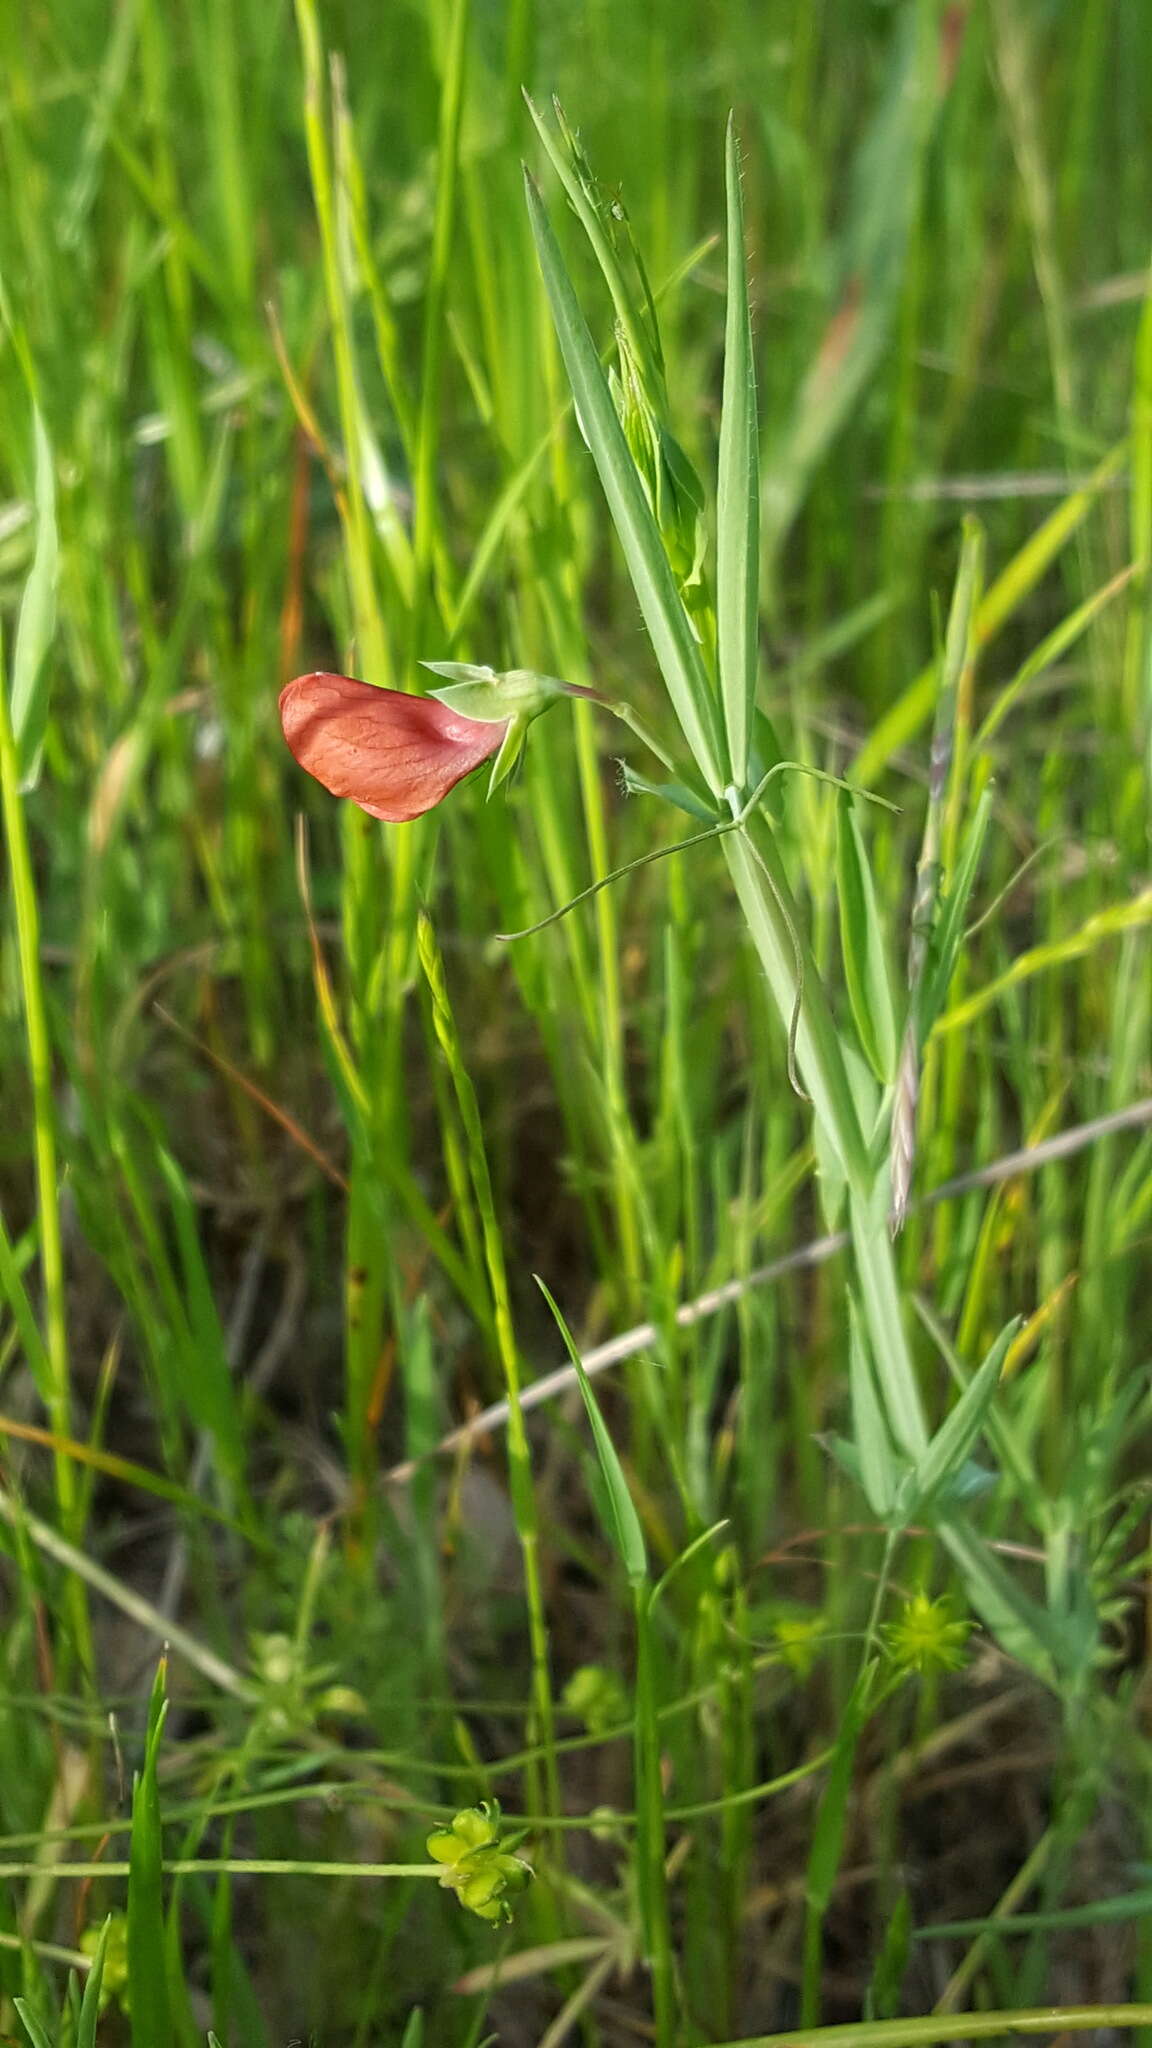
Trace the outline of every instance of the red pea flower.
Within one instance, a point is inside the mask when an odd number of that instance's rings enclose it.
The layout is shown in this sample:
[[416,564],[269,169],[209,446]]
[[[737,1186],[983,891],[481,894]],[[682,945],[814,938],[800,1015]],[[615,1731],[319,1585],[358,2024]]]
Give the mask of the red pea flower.
[[420,665],[448,680],[449,685],[423,697],[378,687],[338,674],[319,672],[294,679],[280,694],[280,712],[285,738],[298,763],[335,795],[353,800],[368,814],[388,822],[408,822],[433,808],[463,777],[494,755],[488,797],[515,773],[531,722],[563,696],[604,702],[598,691],[524,669],[502,671],[457,662],[424,662]]
[[297,762],[335,796],[350,799],[372,817],[394,823],[411,821],[434,808],[458,782],[501,749],[511,719],[481,720],[466,716],[436,699],[372,685],[340,674],[316,672],[289,681],[278,700],[285,739]]

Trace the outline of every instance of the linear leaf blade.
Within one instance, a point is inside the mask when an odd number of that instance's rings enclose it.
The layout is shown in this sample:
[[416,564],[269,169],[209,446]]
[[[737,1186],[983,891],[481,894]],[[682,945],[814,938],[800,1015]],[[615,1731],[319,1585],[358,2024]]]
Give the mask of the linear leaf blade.
[[591,1427],[598,1457],[613,1540],[630,1583],[635,1588],[645,1586],[648,1576],[646,1548],[640,1521],[616,1450],[602,1415],[582,1360],[561,1312],[546,1284],[537,1275],[537,1282],[554,1317],[575,1371]]
[[1022,1318],[1016,1317],[1005,1326],[954,1408],[931,1440],[917,1463],[913,1478],[915,1503],[908,1512],[920,1513],[950,1477],[959,1471],[981,1432],[997,1389],[1010,1346],[1022,1323]]
[[717,708],[698,643],[686,613],[611,396],[609,387],[537,188],[526,173],[527,205],[556,333],[572,390],[580,429],[597,468],[645,624],[684,737],[712,793],[719,796],[727,781],[725,753]]
[[150,1701],[143,1767],[136,1779],[133,1792],[127,1909],[127,1945],[131,2003],[130,2019],[133,2048],[154,2048],[173,2039],[165,1937],[163,1893],[163,1844],[158,1778],[158,1759],[166,1711],[166,1658],[161,1658]]
[[739,156],[733,121],[729,118],[726,154],[727,227],[727,306],[717,505],[717,622],[719,675],[733,781],[741,788],[745,785],[757,683],[760,522],[760,476],[756,394],[744,238]]
[[885,1085],[894,1078],[897,1050],[897,1025],[883,935],[883,926],[870,865],[851,796],[843,795],[839,805],[837,852],[837,894],[845,980],[861,1047],[876,1078]]
[[55,630],[59,553],[53,456],[39,408],[34,403],[35,476],[36,540],[33,561],[22,596],[14,646],[11,698],[11,715],[19,762],[20,788],[26,791],[37,784],[48,711],[48,651]]

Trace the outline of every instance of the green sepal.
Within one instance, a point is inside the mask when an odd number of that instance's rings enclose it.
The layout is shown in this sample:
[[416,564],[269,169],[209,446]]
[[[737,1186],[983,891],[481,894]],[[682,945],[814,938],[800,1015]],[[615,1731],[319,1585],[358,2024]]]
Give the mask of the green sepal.
[[560,697],[586,694],[556,678],[525,669],[518,669],[502,672],[460,663],[421,662],[421,666],[436,674],[449,678],[449,687],[427,693],[461,716],[480,722],[498,723],[519,716],[529,719],[539,715]]
[[452,662],[437,662],[422,660],[418,664],[431,672],[444,677],[454,683],[492,686],[498,681],[497,672],[489,666]]
[[494,760],[487,791],[487,799],[490,800],[498,788],[513,775],[520,761],[523,751],[530,718],[517,715],[511,719],[498,752]]

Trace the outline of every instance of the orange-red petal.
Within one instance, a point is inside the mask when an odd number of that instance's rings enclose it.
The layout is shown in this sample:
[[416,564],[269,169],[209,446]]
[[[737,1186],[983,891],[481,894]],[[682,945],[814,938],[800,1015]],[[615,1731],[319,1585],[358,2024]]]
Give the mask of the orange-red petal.
[[463,778],[498,751],[507,729],[507,722],[483,722],[458,715],[437,700],[383,688],[340,674],[317,672],[289,681],[278,700],[285,739],[297,762],[334,795],[354,801],[371,816],[390,822],[407,822],[429,811]]

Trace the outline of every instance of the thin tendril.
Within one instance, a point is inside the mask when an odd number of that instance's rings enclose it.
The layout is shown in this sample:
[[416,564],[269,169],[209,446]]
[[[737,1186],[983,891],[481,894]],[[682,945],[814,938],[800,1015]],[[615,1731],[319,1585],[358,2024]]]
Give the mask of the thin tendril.
[[[788,770],[806,774],[897,813],[900,807],[870,791],[858,789],[843,779],[795,761],[780,761],[767,771],[746,801],[733,816],[687,838],[653,850],[603,876],[536,923],[520,930],[494,935],[502,943],[512,943],[537,934],[562,920],[573,910],[630,873],[732,831],[744,828],[774,777]],[[788,1029],[787,1064],[790,1085],[801,1101],[811,1101],[799,1078],[796,1058],[805,976],[803,949],[795,924],[762,857],[749,837],[746,841],[750,853],[763,875],[787,929],[793,947],[796,982],[796,991]],[[628,706],[604,700],[606,707],[631,727],[673,773],[676,768],[634,718]]]
[[494,934],[502,942],[514,942],[536,934],[560,921],[576,908],[610,885],[636,870],[733,830],[743,820],[727,820],[675,843],[651,851],[601,877],[566,903],[531,926],[512,932]]

